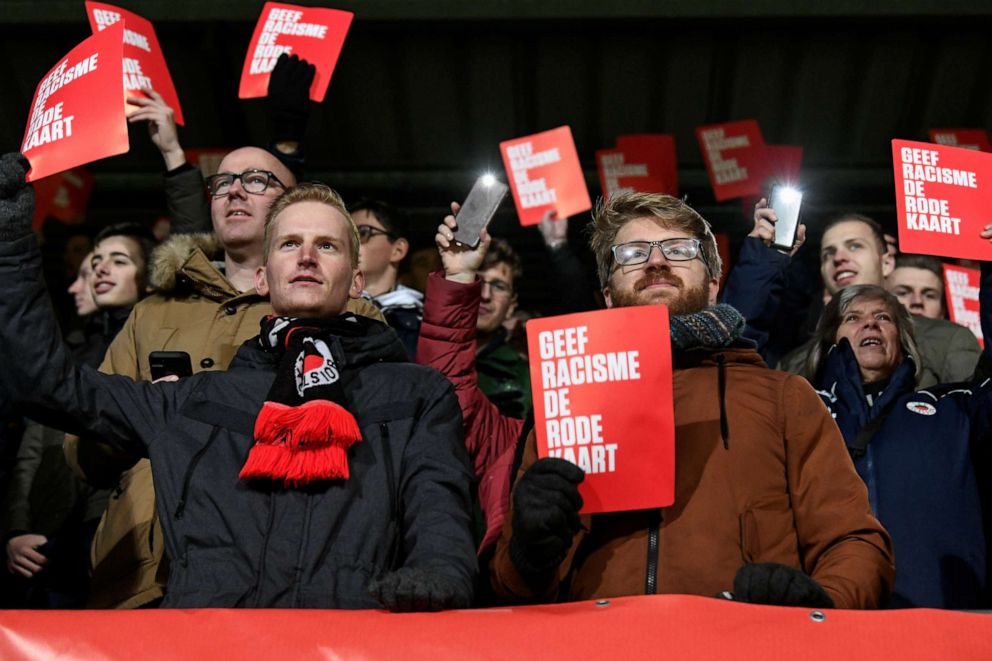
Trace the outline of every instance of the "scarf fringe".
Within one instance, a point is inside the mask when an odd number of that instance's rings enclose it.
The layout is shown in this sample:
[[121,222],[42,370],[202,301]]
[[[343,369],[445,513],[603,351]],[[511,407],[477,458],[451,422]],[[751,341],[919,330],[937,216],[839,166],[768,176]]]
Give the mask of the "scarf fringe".
[[295,407],[271,401],[265,403],[256,420],[254,433],[256,441],[240,473],[242,479],[272,479],[281,481],[287,486],[297,486],[319,480],[347,479],[349,475],[347,451],[354,443],[361,440],[361,432],[355,419],[346,409],[329,400],[312,400]]

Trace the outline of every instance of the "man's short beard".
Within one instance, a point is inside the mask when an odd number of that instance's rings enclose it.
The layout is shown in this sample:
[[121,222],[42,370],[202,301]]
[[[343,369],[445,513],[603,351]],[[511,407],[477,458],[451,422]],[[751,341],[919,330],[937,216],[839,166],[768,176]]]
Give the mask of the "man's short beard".
[[612,307],[623,307],[663,303],[667,305],[670,315],[683,315],[701,311],[710,305],[710,282],[707,281],[694,288],[684,288],[680,290],[678,296],[673,300],[666,301],[658,300],[642,299],[641,295],[643,291],[639,292],[618,290],[611,291],[611,299]]

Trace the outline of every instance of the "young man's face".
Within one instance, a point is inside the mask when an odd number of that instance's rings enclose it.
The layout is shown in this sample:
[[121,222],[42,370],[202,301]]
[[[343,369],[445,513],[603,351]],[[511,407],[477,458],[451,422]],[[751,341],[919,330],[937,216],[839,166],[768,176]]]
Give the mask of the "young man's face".
[[912,314],[935,319],[943,318],[943,301],[944,289],[942,279],[936,274],[928,269],[904,266],[894,269],[886,279],[886,289],[897,297],[902,305]]
[[245,191],[242,180],[236,178],[225,196],[211,196],[211,212],[215,234],[225,250],[262,250],[265,217],[273,201],[288,187],[296,184],[293,174],[270,153],[256,147],[248,147],[234,150],[222,160],[217,174],[241,174],[249,170],[261,170],[273,173],[283,185],[270,180],[268,187],[261,193],[255,194]]
[[848,285],[863,284],[883,285],[885,276],[892,271],[893,261],[891,256],[880,252],[885,246],[880,246],[870,226],[860,220],[850,220],[837,223],[825,232],[821,241],[821,276],[828,291],[832,296]]
[[[371,281],[376,280],[384,274],[391,264],[398,265],[406,254],[408,245],[405,239],[393,239],[385,233],[375,232],[368,239],[364,239],[360,245],[359,256],[359,266],[366,278]],[[387,228],[371,213],[366,210],[358,210],[351,215],[360,232],[363,225],[386,233]]]
[[135,304],[141,296],[144,279],[144,259],[140,244],[133,238],[119,235],[106,237],[97,244],[92,254],[91,263],[93,272],[92,287],[96,304],[103,309],[124,307]]
[[80,264],[76,279],[70,285],[67,290],[73,297],[78,317],[85,317],[94,313],[98,310],[91,287],[93,271],[90,262],[92,253],[86,255]]
[[274,218],[266,264],[258,269],[256,276],[256,289],[260,294],[269,296],[275,314],[299,317],[329,318],[345,311],[349,298],[359,298],[365,282],[359,269],[351,267],[351,226],[347,218],[337,209],[321,202],[300,202],[289,206]]
[[489,334],[496,331],[516,308],[517,299],[514,289],[514,280],[511,267],[504,262],[497,262],[492,267],[478,272],[478,276],[482,282],[482,291],[477,326],[477,331],[481,334]]
[[[613,270],[607,286],[603,292],[608,307],[620,307],[655,304],[666,304],[671,314],[684,314],[696,312],[716,303],[719,281],[708,274],[700,253],[696,258],[685,261],[668,261],[658,246],[652,246],[648,260],[644,263],[628,266],[613,265]],[[676,238],[692,238],[687,231],[662,227],[659,220],[649,217],[641,217],[628,222],[619,230],[614,241],[615,245],[638,241],[660,241]]]

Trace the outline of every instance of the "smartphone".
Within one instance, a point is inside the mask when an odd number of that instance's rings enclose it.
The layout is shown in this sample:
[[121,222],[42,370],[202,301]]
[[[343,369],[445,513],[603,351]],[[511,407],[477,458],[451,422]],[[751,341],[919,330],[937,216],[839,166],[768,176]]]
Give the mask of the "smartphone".
[[480,241],[480,235],[482,230],[487,227],[505,196],[509,187],[496,179],[491,175],[484,175],[475,182],[468,196],[462,205],[456,217],[457,227],[453,237],[458,243],[473,248],[477,247]]
[[801,204],[803,196],[802,192],[790,186],[777,184],[772,187],[769,197],[769,205],[774,211],[777,217],[774,239],[772,243],[773,247],[783,252],[791,252],[795,244],[798,229]]
[[149,358],[152,380],[157,380],[165,376],[174,375],[181,378],[193,375],[190,355],[186,352],[176,351],[154,351],[149,354]]

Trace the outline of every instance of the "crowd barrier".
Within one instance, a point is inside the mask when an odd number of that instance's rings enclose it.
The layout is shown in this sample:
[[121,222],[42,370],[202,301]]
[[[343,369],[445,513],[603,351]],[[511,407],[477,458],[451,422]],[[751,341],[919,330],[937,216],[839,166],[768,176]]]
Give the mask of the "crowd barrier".
[[426,614],[393,614],[377,611],[240,610],[57,611],[0,611],[0,659],[123,660],[174,659],[392,659],[437,661],[441,659],[726,659],[794,660],[799,659],[992,659],[992,615],[919,609],[895,611],[844,611],[756,606],[690,596],[650,596],[546,606],[483,609]]

